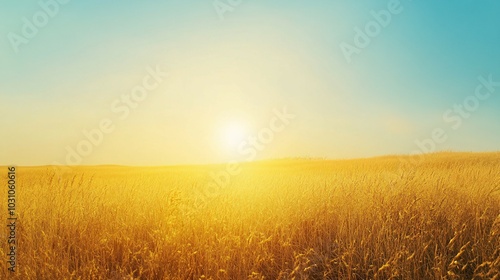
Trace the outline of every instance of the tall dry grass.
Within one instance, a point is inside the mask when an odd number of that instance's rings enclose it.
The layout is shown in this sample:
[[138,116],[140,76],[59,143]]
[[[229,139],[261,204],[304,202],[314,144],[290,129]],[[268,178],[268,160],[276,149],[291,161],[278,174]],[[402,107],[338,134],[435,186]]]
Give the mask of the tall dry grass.
[[[245,164],[240,175],[232,178],[231,183],[214,193],[200,209],[191,207],[205,189],[210,170],[224,170],[219,166],[145,168],[119,167],[79,167],[59,179],[50,167],[18,168],[18,199],[19,270],[16,279],[500,279],[500,154],[449,154],[429,155],[420,166],[402,166],[396,157],[346,161],[293,160]],[[0,278],[7,279],[8,275],[6,263],[0,263]],[[6,240],[1,245],[1,255],[6,256]],[[1,210],[0,218],[6,222],[6,210]],[[1,196],[6,197],[7,188],[2,188]]]

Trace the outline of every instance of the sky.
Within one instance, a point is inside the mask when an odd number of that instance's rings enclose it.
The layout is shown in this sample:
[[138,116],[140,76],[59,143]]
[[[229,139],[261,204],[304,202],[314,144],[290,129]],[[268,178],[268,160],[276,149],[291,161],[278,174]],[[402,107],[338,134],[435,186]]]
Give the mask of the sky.
[[500,1],[412,1],[408,0],[346,1],[238,0],[194,1],[70,1],[42,0],[38,1],[1,1],[0,6],[0,165],[96,165],[101,164],[146,165],[195,164],[296,157],[331,158],[353,158],[441,151],[498,151],[500,147]]

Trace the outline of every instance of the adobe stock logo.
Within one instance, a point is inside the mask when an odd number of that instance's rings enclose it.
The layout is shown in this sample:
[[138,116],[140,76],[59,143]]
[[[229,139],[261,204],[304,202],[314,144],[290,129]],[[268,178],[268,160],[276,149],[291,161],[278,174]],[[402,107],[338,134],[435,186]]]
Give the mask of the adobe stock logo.
[[63,174],[71,170],[69,166],[74,165],[78,165],[82,163],[84,159],[91,155],[93,151],[103,143],[108,135],[115,131],[117,123],[125,121],[130,116],[132,112],[138,108],[140,104],[150,96],[150,94],[157,90],[164,81],[170,75],[166,72],[163,72],[159,66],[154,67],[148,66],[146,69],[147,74],[143,76],[142,80],[137,84],[127,93],[123,93],[110,104],[110,110],[113,115],[103,118],[90,130],[86,129],[82,130],[83,138],[74,145],[65,146],[66,152],[65,160],[63,166],[60,162],[54,161],[53,165],[59,177]]
[[242,4],[243,0],[216,0],[213,2],[213,6],[219,17],[221,21],[225,19],[225,15],[224,14],[228,12],[233,12],[236,8],[237,7]]
[[381,33],[383,29],[389,26],[393,19],[393,16],[401,13],[404,9],[399,0],[390,0],[387,4],[387,8],[377,12],[373,10],[370,13],[373,19],[366,23],[363,29],[356,26],[354,28],[354,32],[353,45],[342,41],[339,46],[347,62],[351,63],[353,54],[359,55],[363,49],[367,48],[372,43],[372,39],[376,37]]
[[61,5],[67,4],[70,0],[42,0],[37,3],[41,9],[34,13],[30,19],[26,17],[22,17],[23,26],[21,28],[21,33],[8,32],[7,37],[15,53],[18,53],[21,45],[25,45],[29,43],[30,40],[37,36],[40,30],[45,27],[49,23],[51,18],[53,18],[59,14]]
[[476,111],[480,109],[482,105],[495,96],[494,93],[500,92],[500,81],[493,80],[493,75],[489,74],[487,77],[483,76],[478,76],[478,83],[475,88],[474,92],[470,94],[460,102],[456,103],[445,111],[442,115],[442,119],[446,126],[439,126],[430,131],[429,136],[423,139],[416,139],[414,143],[417,149],[413,151],[406,157],[399,157],[400,164],[397,172],[393,174],[396,178],[401,178],[402,174],[414,171],[414,169],[424,163],[426,154],[433,153],[439,150],[439,146],[448,141],[452,132],[461,128],[467,119],[470,119]]

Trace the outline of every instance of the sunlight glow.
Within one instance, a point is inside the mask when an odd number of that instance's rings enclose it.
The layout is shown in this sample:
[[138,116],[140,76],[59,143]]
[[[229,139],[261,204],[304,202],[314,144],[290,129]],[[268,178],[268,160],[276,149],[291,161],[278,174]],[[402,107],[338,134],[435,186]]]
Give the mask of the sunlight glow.
[[233,122],[226,125],[223,130],[222,138],[224,144],[227,148],[234,149],[238,147],[240,143],[244,140],[247,135],[247,131],[245,126],[241,123],[237,122]]

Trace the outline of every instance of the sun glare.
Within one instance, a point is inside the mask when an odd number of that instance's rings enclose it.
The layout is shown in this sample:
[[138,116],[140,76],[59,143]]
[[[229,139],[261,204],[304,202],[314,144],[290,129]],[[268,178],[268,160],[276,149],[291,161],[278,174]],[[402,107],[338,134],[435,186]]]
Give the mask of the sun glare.
[[242,124],[237,122],[233,122],[226,125],[223,130],[223,134],[222,136],[224,144],[227,148],[233,149],[238,147],[241,142],[244,141],[245,137],[247,136],[247,132],[245,126]]

